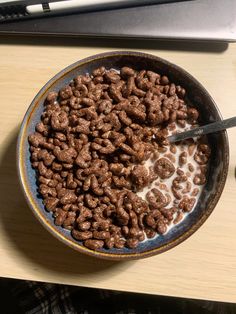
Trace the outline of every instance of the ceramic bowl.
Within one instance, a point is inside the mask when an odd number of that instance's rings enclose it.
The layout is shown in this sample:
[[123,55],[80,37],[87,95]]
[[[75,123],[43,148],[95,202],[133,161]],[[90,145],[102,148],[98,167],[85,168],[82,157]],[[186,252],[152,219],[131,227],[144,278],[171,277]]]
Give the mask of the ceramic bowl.
[[79,74],[91,73],[96,68],[102,66],[119,70],[122,66],[130,66],[139,70],[144,69],[148,69],[168,76],[171,81],[184,87],[187,91],[189,100],[196,106],[200,113],[201,120],[200,123],[205,124],[222,119],[221,115],[214,101],[204,87],[193,77],[183,69],[167,61],[153,55],[137,52],[125,51],[110,52],[92,56],[77,62],[64,69],[56,75],[41,89],[32,102],[26,113],[22,123],[17,146],[17,159],[19,178],[24,194],[29,205],[33,212],[39,220],[55,237],[63,242],[67,245],[81,252],[97,257],[114,260],[138,259],[161,253],[174,247],[182,242],[194,233],[206,220],[212,212],[216,205],[219,199],[225,184],[227,174],[229,158],[229,149],[227,136],[226,132],[219,132],[208,136],[208,140],[212,151],[207,179],[207,182],[193,211],[180,223],[175,226],[166,234],[139,244],[137,248],[133,249],[128,248],[93,251],[85,247],[71,236],[70,231],[58,226],[54,225],[54,220],[51,213],[47,212],[43,205],[42,198],[38,195],[36,182],[35,171],[31,168],[28,135],[34,132],[36,123],[40,120],[40,116],[43,111],[43,106],[46,95],[51,91],[58,90],[70,82],[73,78]]

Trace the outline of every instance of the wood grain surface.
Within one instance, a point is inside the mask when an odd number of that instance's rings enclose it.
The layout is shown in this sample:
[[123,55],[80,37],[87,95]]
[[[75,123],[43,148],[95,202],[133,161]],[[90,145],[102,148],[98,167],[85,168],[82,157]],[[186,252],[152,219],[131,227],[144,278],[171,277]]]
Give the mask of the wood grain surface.
[[236,181],[235,176],[236,154],[236,128],[228,130],[230,142],[230,166],[227,182],[222,196],[212,215],[200,229],[186,241],[175,248],[161,255],[137,261],[123,262],[109,262],[102,260],[96,260],[80,254],[61,243],[46,231],[34,217],[27,205],[19,186],[16,170],[16,141],[21,121],[31,101],[40,88],[55,74],[64,67],[82,58],[101,52],[126,49],[148,52],[167,59],[183,67],[198,79],[208,90],[217,103],[224,118],[236,115],[236,44],[208,44],[172,43],[141,41],[124,41],[53,38],[55,39],[33,38],[0,37],[0,276],[67,284],[156,294],[223,301],[236,302]]

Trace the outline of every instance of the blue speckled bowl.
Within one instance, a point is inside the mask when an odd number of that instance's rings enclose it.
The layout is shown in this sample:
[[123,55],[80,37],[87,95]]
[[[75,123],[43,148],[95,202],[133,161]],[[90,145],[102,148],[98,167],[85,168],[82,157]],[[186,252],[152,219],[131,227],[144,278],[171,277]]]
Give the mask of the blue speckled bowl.
[[189,214],[185,220],[174,227],[167,234],[139,244],[138,248],[132,249],[102,249],[99,251],[93,251],[84,247],[81,243],[73,239],[69,231],[55,225],[51,214],[45,210],[41,199],[38,195],[34,169],[32,169],[30,162],[30,156],[28,140],[28,135],[34,132],[36,123],[40,120],[40,116],[43,111],[43,104],[46,96],[50,91],[59,89],[70,82],[73,78],[79,74],[85,74],[100,66],[104,66],[107,68],[114,68],[119,70],[123,66],[129,66],[139,69],[149,69],[169,76],[172,81],[183,86],[187,91],[189,99],[197,107],[201,114],[201,123],[208,123],[222,119],[217,107],[212,98],[200,83],[185,71],[179,67],[155,56],[138,52],[132,52],[120,51],[105,53],[89,57],[73,64],[64,69],[51,79],[39,92],[32,102],[23,120],[18,140],[17,149],[17,161],[19,177],[22,186],[24,194],[33,212],[39,220],[53,235],[66,244],[80,252],[102,258],[116,260],[134,259],[143,258],[163,252],[175,246],[183,241],[196,231],[204,222],[211,213],[219,200],[221,194],[226,180],[229,158],[229,149],[227,136],[226,132],[208,135],[209,142],[211,146],[212,152],[206,185],[193,212]]

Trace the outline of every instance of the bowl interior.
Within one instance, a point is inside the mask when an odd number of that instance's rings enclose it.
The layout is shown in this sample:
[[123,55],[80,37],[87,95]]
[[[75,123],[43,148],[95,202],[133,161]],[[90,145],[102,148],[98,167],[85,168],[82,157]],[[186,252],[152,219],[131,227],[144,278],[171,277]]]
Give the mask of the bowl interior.
[[55,235],[64,242],[74,248],[92,255],[96,255],[100,257],[117,259],[132,258],[138,258],[159,253],[168,249],[176,245],[181,242],[195,231],[203,223],[213,210],[222,192],[226,178],[228,163],[228,143],[225,131],[209,135],[208,140],[212,151],[207,178],[207,182],[193,211],[180,223],[171,229],[167,234],[139,244],[136,249],[102,249],[98,252],[94,252],[82,246],[81,243],[73,239],[70,234],[70,231],[54,225],[52,214],[47,212],[44,208],[42,201],[37,191],[37,187],[35,177],[35,172],[31,166],[28,139],[28,135],[35,131],[35,125],[39,120],[44,107],[43,105],[47,93],[53,90],[57,91],[79,74],[91,73],[96,67],[103,66],[118,70],[123,66],[130,66],[138,70],[145,69],[154,71],[168,76],[173,83],[182,85],[187,91],[189,100],[200,111],[200,120],[201,124],[206,124],[221,119],[219,111],[208,93],[195,79],[182,69],[166,61],[151,55],[131,52],[113,52],[99,55],[85,59],[74,64],[65,69],[58,74],[45,85],[34,99],[25,116],[22,125],[18,143],[18,164],[20,178],[24,192],[31,208],[42,223]]

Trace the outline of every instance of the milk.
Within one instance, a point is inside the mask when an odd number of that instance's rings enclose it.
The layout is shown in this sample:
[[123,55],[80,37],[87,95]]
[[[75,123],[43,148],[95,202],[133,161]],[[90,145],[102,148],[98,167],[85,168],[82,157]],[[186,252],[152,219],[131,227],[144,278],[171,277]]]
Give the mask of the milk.
[[[138,191],[136,194],[144,200],[146,200],[146,195],[152,188],[156,188],[162,192],[163,194],[168,193],[171,197],[171,201],[167,207],[167,209],[173,207],[173,206],[178,207],[178,203],[174,204],[175,197],[174,196],[171,188],[173,180],[179,175],[176,172],[178,168],[184,171],[184,175],[189,174],[188,180],[192,186],[190,192],[184,195],[196,198],[195,204],[190,212],[183,213],[183,217],[178,224],[184,220],[189,214],[189,213],[193,211],[197,203],[204,185],[195,185],[193,181],[195,174],[200,172],[199,169],[199,165],[194,159],[194,155],[196,151],[197,147],[197,138],[194,139],[195,147],[190,157],[188,150],[188,145],[174,145],[177,150],[175,154],[171,153],[170,149],[170,145],[166,146],[167,150],[166,152],[159,152],[159,156],[156,160],[163,157],[169,160],[169,158],[164,155],[169,154],[175,157],[175,162],[171,161],[175,167],[175,171],[173,175],[169,178],[165,179],[158,178],[152,182],[150,186],[146,186],[142,191]],[[187,152],[187,163],[182,166],[179,165],[179,157],[182,152]],[[143,164],[147,169],[154,166],[155,162],[150,158]],[[187,124],[185,128],[181,128],[177,127],[174,131],[183,131],[190,128],[190,125]],[[191,196],[192,191],[197,187],[199,191],[197,196]],[[166,233],[177,224],[171,222],[168,226]],[[168,190],[168,192],[162,189],[160,189],[159,184],[165,184]],[[194,171],[190,172],[188,168],[188,164],[190,164],[194,167]],[[182,182],[184,183],[180,183],[181,187],[185,188],[186,182]],[[173,131],[169,131],[169,135],[173,134]],[[175,213],[173,221],[176,217],[178,213]],[[155,237],[159,236],[158,233]],[[180,202],[181,200],[177,201]]]

